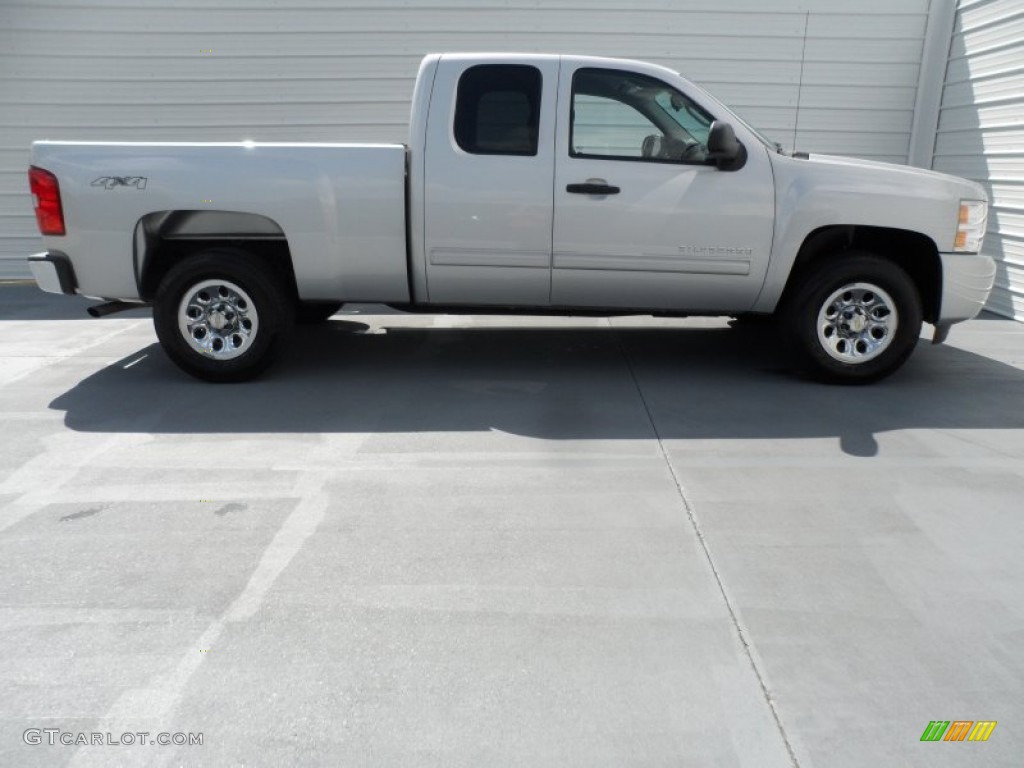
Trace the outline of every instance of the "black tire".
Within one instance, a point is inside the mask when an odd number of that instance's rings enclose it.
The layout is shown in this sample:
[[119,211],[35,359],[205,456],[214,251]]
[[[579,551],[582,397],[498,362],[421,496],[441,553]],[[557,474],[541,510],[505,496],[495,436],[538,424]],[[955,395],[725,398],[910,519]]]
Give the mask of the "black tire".
[[831,383],[865,384],[881,380],[901,367],[913,351],[920,335],[922,320],[922,304],[916,285],[907,273],[894,262],[866,252],[850,251],[830,258],[812,267],[802,276],[782,310],[784,335],[795,341],[794,349],[799,367],[814,378]]
[[[171,268],[160,284],[154,304],[154,324],[159,341],[169,358],[184,371],[197,378],[213,382],[237,382],[251,379],[266,369],[272,362],[293,324],[293,308],[277,278],[252,254],[242,250],[221,248],[204,251],[189,257]],[[192,304],[182,307],[185,298],[193,299]],[[198,315],[193,325],[189,313]],[[196,348],[204,344],[208,347],[204,351]]]
[[297,323],[301,325],[314,325],[323,323],[330,319],[342,306],[342,302],[316,302],[309,301],[298,303],[295,315]]

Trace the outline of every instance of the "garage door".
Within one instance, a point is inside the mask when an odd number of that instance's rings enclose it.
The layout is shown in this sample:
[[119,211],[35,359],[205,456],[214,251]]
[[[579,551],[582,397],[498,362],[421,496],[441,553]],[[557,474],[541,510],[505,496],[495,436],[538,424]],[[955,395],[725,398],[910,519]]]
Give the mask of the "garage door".
[[772,139],[809,151],[838,153],[905,163],[924,38],[932,0],[733,0],[725,5],[713,0],[583,0],[330,0],[291,4],[265,0],[1,0],[0,15],[0,274],[24,270],[22,257],[39,249],[25,174],[32,139],[131,140],[405,141],[411,90],[419,59],[428,52],[486,50],[575,53],[638,58],[673,67],[709,88]]
[[1019,0],[962,0],[959,5],[944,85],[932,168],[969,178],[984,184],[992,201],[985,250],[998,260],[997,281],[988,307],[999,314],[1024,319],[1024,3]]

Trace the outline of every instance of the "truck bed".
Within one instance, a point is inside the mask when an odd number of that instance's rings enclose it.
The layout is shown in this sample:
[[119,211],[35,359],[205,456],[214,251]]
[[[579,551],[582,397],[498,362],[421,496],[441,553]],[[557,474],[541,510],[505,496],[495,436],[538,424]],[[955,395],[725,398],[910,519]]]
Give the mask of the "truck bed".
[[401,302],[409,301],[405,228],[405,146],[397,144],[115,143],[38,141],[33,145],[33,164],[48,169],[61,179],[67,235],[47,244],[67,254],[74,268],[80,294],[125,300],[139,298],[137,279],[145,253],[145,226],[168,226],[163,211],[196,212],[173,221],[172,237],[202,239],[213,217],[243,211],[255,236],[265,237],[276,230],[287,242],[295,264],[297,288],[302,299],[362,300]]

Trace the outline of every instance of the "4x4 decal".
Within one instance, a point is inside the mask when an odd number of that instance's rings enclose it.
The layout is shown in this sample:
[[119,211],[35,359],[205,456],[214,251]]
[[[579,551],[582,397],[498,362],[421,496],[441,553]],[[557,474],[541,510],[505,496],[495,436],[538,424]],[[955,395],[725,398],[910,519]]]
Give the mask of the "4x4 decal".
[[134,187],[140,190],[144,190],[148,181],[147,177],[137,176],[128,176],[124,177],[112,176],[97,177],[90,185],[95,187],[100,186],[108,190],[112,189],[118,186],[125,186]]

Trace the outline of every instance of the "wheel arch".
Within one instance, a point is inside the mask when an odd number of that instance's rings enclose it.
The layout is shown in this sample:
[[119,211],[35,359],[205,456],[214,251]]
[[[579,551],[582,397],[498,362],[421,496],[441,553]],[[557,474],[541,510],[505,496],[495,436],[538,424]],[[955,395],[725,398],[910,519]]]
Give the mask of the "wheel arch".
[[283,282],[292,298],[298,297],[292,258],[285,233],[277,222],[263,215],[241,212],[209,210],[168,210],[152,212],[140,218],[135,226],[133,247],[135,279],[140,298],[148,301],[154,298],[161,281],[173,266],[192,255],[217,247],[229,247],[244,251]]
[[938,248],[932,238],[915,231],[895,228],[858,225],[831,225],[816,229],[804,239],[792,267],[779,303],[780,308],[792,296],[804,275],[821,260],[848,251],[866,251],[891,261],[905,270],[916,286],[920,296],[925,321],[933,323],[938,319],[941,305],[942,285],[942,271]]

